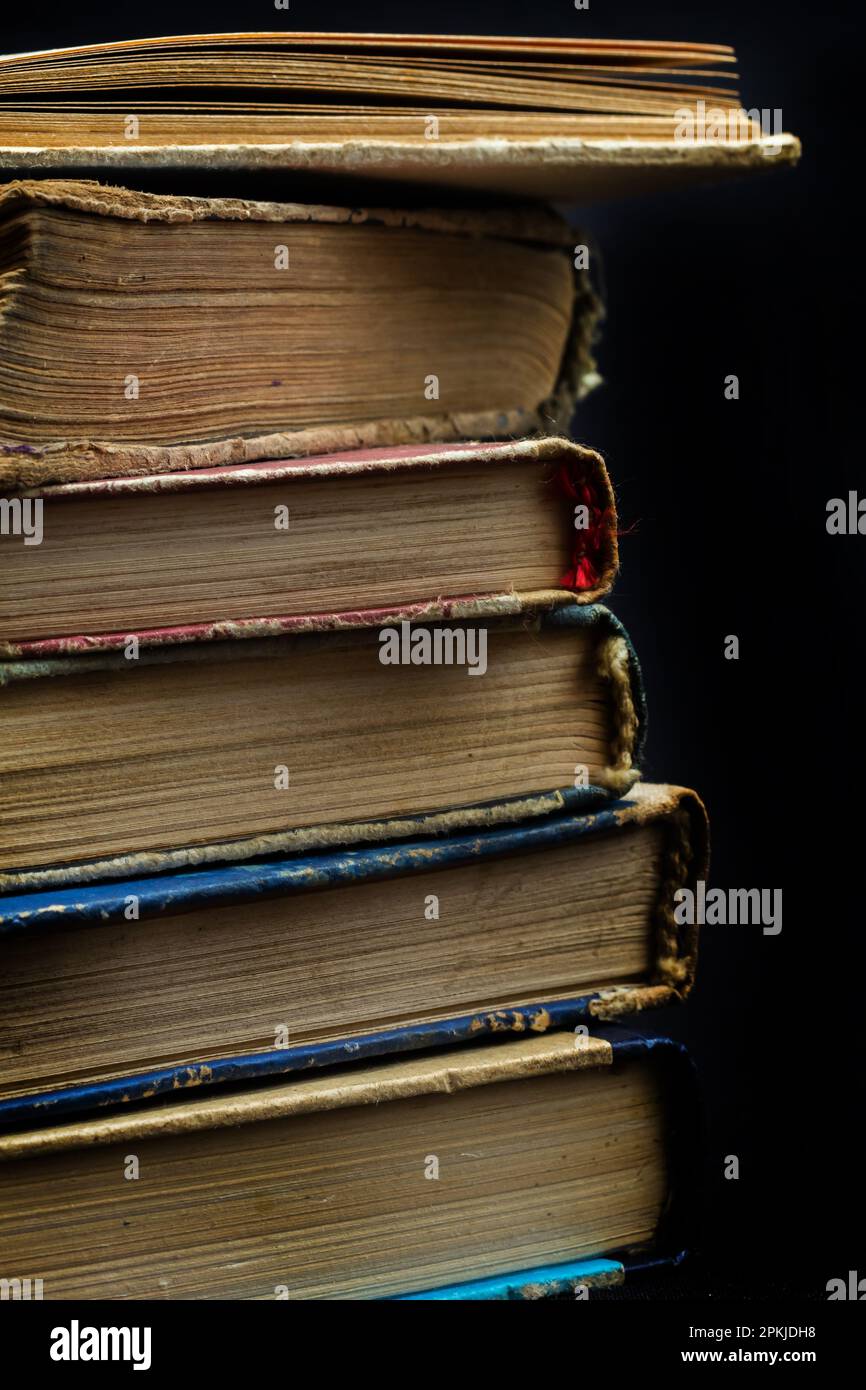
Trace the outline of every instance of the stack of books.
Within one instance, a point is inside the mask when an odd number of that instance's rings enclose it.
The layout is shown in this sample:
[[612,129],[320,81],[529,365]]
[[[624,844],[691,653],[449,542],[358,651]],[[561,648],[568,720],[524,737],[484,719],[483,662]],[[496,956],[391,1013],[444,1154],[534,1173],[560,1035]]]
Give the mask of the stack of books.
[[[604,599],[618,566],[616,503],[602,457],[567,438],[576,401],[597,382],[593,350],[601,311],[585,239],[541,202],[470,204],[467,191],[564,195],[778,164],[797,157],[793,137],[762,133],[723,80],[730,50],[678,45],[358,36],[230,36],[134,43],[0,60],[0,163],[20,175],[0,187],[0,472],[3,574],[0,601],[0,1234],[7,1278],[40,1278],[44,1298],[500,1298],[606,1285],[649,1260],[676,1260],[687,1241],[688,1175],[694,1168],[695,1080],[681,1048],[622,1021],[687,996],[695,976],[696,930],[676,909],[707,875],[707,817],[694,792],[640,782],[646,711],[636,652]],[[283,169],[304,164],[332,180],[333,204],[175,191],[184,172]],[[715,99],[747,123],[723,137],[679,139],[676,105]],[[398,206],[339,204],[340,175],[406,191]],[[175,187],[147,191],[172,169]]]

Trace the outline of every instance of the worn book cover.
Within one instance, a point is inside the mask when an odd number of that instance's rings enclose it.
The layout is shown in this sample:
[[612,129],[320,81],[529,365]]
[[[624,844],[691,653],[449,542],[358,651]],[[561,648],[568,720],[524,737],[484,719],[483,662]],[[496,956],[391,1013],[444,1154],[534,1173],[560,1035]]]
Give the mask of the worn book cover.
[[96,169],[144,174],[171,170],[284,171],[326,183],[336,177],[381,185],[405,184],[475,194],[588,200],[775,168],[797,161],[800,144],[764,112],[745,108],[738,91],[735,53],[725,44],[611,39],[276,32],[151,38],[8,56],[0,60],[0,167],[64,172]]
[[[534,1034],[607,1020],[681,1000],[691,989],[696,965],[697,927],[676,921],[677,894],[707,876],[707,822],[699,798],[683,789],[638,784],[626,798],[589,811],[543,816],[518,824],[337,852],[0,896],[0,1047],[8,1057],[0,1081],[0,1124],[137,1101],[184,1089],[275,1075],[506,1034]],[[165,963],[175,958],[186,964],[176,977]]]
[[597,380],[591,348],[600,310],[583,237],[552,211],[536,205],[481,210],[361,208],[153,194],[86,181],[20,180],[0,186],[0,244],[4,265],[0,313],[0,490],[83,479],[141,475],[399,444],[563,432],[579,396]]
[[0,657],[44,658],[87,652],[123,651],[134,632],[138,646],[345,629],[377,624],[496,617],[597,600],[610,589],[617,567],[616,509],[603,459],[596,452],[559,437],[497,443],[359,450],[307,459],[224,465],[172,473],[50,485],[9,502],[38,530],[38,545],[16,534],[0,534]]
[[611,796],[626,791],[638,779],[645,727],[645,700],[636,656],[621,623],[602,605],[573,603],[566,607],[466,622],[379,625],[378,615],[358,629],[136,648],[132,638],[123,651],[0,662],[0,768],[7,791],[0,809],[0,891],[144,874],[194,865],[242,860],[499,824],[563,805],[563,796]]
[[[678,1257],[688,1236],[698,1120],[694,1078],[681,1048],[662,1039],[597,1031],[529,1038],[393,1060],[202,1096],[0,1134],[0,1230],[10,1268],[38,1268],[44,1298],[365,1299],[417,1294],[495,1279],[524,1285],[518,1272],[604,1257],[605,1263],[584,1272],[615,1282],[630,1264]],[[218,1200],[189,1200],[197,1172]],[[134,1160],[147,1181],[123,1181],[122,1172]]]

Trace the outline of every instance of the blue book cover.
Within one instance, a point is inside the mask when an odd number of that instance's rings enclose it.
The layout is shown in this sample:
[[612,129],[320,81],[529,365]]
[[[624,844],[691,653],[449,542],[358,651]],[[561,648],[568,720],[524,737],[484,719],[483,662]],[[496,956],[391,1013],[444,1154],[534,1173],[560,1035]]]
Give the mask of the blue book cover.
[[[625,798],[580,810],[472,833],[0,897],[0,1001],[8,1060],[0,1086],[0,1123],[22,1123],[103,1107],[127,1106],[189,1089],[289,1074],[504,1035],[537,1034],[610,1020],[684,998],[694,978],[697,928],[674,922],[673,894],[706,874],[708,825],[699,798],[684,789],[639,784]],[[625,959],[611,924],[615,892],[627,890],[632,904],[624,924],[633,942]]]

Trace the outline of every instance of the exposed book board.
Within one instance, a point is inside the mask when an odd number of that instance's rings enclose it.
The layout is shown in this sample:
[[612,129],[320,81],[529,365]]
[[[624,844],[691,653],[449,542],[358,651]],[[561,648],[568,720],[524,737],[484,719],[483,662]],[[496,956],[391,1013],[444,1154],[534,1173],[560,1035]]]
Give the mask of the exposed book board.
[[596,600],[609,589],[618,562],[614,497],[600,456],[567,440],[546,438],[492,445],[412,446],[258,465],[232,465],[173,474],[57,485],[41,490],[38,547],[13,534],[0,535],[0,655],[41,657],[87,650],[123,649],[132,630],[141,642],[211,640],[238,634],[239,626],[252,635],[360,624],[371,608],[392,620],[494,614],[526,606]]
[[573,605],[548,612],[474,623],[400,625],[266,639],[196,644],[0,664],[0,766],[6,791],[0,810],[0,888],[7,892],[33,882],[33,871],[87,861],[86,876],[135,875],[221,856],[225,860],[389,837],[381,820],[440,811],[444,828],[458,829],[476,805],[580,784],[622,793],[637,779],[644,725],[644,703],[636,656],[619,622],[601,605]]
[[[548,817],[520,826],[302,858],[0,898],[0,1052],[6,1059],[0,1079],[0,1123],[176,1093],[178,1089],[288,1072],[509,1032],[533,1032],[614,1018],[686,997],[695,974],[696,930],[675,923],[675,892],[707,874],[707,822],[698,798],[682,789],[638,784],[627,799],[582,815]],[[177,975],[168,963],[185,961]]]
[[[673,1217],[692,1163],[696,1118],[691,1072],[680,1050],[662,1040],[559,1034],[390,1062],[123,1113],[0,1135],[0,1239],[10,1268],[39,1268],[44,1299],[223,1298],[364,1299],[410,1294],[583,1257],[678,1253],[682,1218]],[[133,1146],[142,1174],[136,1183],[117,1179]],[[210,1200],[190,1201],[190,1187],[204,1176]],[[440,1180],[430,1179],[432,1157]]]
[[[326,176],[336,174],[532,196],[594,196],[647,181],[661,184],[795,161],[799,148],[795,138],[774,129],[768,134],[753,112],[741,109],[733,49],[723,45],[592,39],[552,39],[348,34],[260,33],[147,39],[0,58],[0,164],[12,169],[159,168],[199,165],[214,168],[280,168]],[[712,120],[684,133],[682,111],[713,112]]]
[[0,299],[0,489],[186,469],[405,443],[509,436],[566,429],[576,399],[595,379],[590,347],[600,306],[573,248],[582,238],[553,212],[538,207],[480,211],[364,209],[151,194],[85,182],[30,181],[0,185],[0,252],[5,272]]

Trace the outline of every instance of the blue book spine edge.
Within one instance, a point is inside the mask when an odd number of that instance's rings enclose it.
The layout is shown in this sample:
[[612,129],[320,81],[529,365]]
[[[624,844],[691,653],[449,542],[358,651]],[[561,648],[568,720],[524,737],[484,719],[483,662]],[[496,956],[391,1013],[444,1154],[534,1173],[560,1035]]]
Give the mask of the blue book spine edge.
[[675,1255],[632,1259],[625,1255],[622,1260],[609,1258],[586,1258],[530,1268],[444,1286],[415,1293],[392,1295],[387,1301],[531,1301],[566,1294],[575,1295],[580,1286],[585,1286],[589,1294],[622,1285],[628,1276],[663,1269],[674,1269],[688,1257],[684,1251]]
[[0,895],[0,935],[49,927],[59,929],[81,925],[108,925],[126,920],[128,899],[137,899],[138,920],[218,905],[242,904],[267,895],[286,895],[462,865],[473,861],[561,846],[602,831],[620,828],[629,818],[629,796],[600,803],[592,799],[593,788],[575,788],[563,794],[566,810],[519,823],[360,847],[254,861],[4,895]]
[[0,1101],[0,1125],[24,1126],[48,1122],[69,1114],[150,1100],[161,1095],[177,1095],[180,1091],[218,1083],[242,1083],[416,1051],[481,1040],[504,1035],[536,1035],[554,1029],[572,1028],[582,1022],[592,1025],[595,1033],[598,1023],[589,1006],[601,997],[595,993],[568,999],[532,1004],[519,1008],[462,1015],[428,1023],[361,1034],[348,1039],[269,1050],[240,1057],[218,1058],[194,1065],[162,1068],[94,1083],[39,1092]]
[[[627,798],[589,814],[545,818],[535,823],[437,840],[426,840],[254,865],[241,865],[104,885],[93,885],[0,899],[0,933],[52,927],[62,931],[83,924],[105,925],[124,921],[127,898],[137,897],[140,929],[158,915],[216,904],[244,903],[264,895],[285,894],[415,872],[572,843],[588,835],[621,827],[631,819]],[[0,1124],[31,1123],[53,1116],[142,1101],[196,1087],[253,1080],[503,1035],[530,1034],[597,1023],[592,1006],[602,998],[596,991],[564,998],[529,1002],[516,1008],[479,1010],[434,1021],[363,1032],[340,1039],[159,1067],[108,1079],[0,1099]]]
[[624,1275],[624,1266],[620,1262],[606,1259],[582,1259],[507,1273],[445,1286],[417,1293],[395,1295],[387,1301],[403,1301],[528,1300],[575,1291],[581,1285],[589,1286],[621,1283]]

